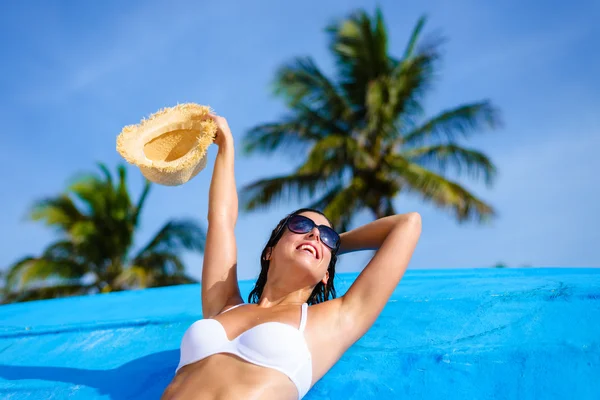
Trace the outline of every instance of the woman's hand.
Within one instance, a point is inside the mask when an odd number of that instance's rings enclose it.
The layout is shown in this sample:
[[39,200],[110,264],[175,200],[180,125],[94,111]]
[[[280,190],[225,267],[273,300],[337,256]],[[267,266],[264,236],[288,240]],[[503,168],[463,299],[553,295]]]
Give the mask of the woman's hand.
[[384,217],[361,226],[340,235],[341,245],[338,253],[339,255],[351,252],[365,250],[378,250],[381,246],[388,235],[398,224],[404,224],[412,218],[415,218],[416,213],[410,213],[406,214],[400,214]]
[[216,136],[214,142],[219,148],[221,148],[226,145],[233,145],[233,137],[227,121],[224,117],[218,116],[210,113],[210,117],[216,123],[217,127],[217,131]]

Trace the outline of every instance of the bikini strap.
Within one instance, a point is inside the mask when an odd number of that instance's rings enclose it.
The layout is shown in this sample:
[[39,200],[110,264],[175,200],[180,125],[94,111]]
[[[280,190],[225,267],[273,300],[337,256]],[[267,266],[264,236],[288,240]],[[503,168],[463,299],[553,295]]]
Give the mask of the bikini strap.
[[234,306],[220,313],[222,314],[232,310],[240,306],[246,305],[246,303],[241,303],[239,304]]
[[299,328],[300,333],[301,332],[303,332],[305,328],[307,320],[307,313],[308,305],[307,303],[303,303],[302,305],[301,312],[301,320]]

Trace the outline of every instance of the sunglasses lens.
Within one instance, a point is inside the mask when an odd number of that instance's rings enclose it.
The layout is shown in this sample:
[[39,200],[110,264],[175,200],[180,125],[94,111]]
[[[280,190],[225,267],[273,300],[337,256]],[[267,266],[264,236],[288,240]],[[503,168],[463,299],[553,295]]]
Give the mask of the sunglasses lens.
[[321,239],[325,245],[329,247],[331,249],[335,249],[339,240],[339,237],[337,233],[331,229],[326,227],[323,227],[320,229]]
[[[306,217],[299,215],[295,215],[288,220],[288,227],[292,232],[301,234],[310,232],[316,225],[312,220]],[[339,240],[339,235],[332,229],[326,226],[319,226],[319,230],[321,239],[326,246],[333,250],[337,247]]]
[[291,231],[297,233],[307,233],[313,229],[315,225],[312,220],[302,216],[292,216],[288,222],[288,226]]

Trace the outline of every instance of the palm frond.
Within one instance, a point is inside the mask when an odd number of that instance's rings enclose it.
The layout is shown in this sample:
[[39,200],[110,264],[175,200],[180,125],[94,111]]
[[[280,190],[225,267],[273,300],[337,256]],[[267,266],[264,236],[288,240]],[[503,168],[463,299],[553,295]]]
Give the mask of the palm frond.
[[69,270],[62,272],[62,278],[80,278],[88,272],[89,272],[86,266],[86,261],[91,261],[83,255],[75,242],[68,240],[54,242],[45,248],[40,258],[47,260],[51,260],[52,262],[66,266]]
[[381,205],[385,216],[391,216],[396,214],[396,211],[391,198],[387,197],[383,199],[382,198],[382,203]]
[[466,136],[473,132],[481,130],[485,128],[496,128],[500,123],[499,112],[493,107],[489,101],[484,101],[477,103],[467,104],[448,110],[442,112],[428,121],[405,135],[402,141],[406,146],[413,146],[425,143],[433,139],[437,142],[453,142],[458,134]]
[[152,282],[150,287],[159,287],[189,284],[197,283],[198,281],[188,275],[184,274],[175,274],[173,275],[162,275],[155,278]]
[[152,279],[150,269],[135,265],[123,270],[114,280],[111,285],[112,290],[124,290],[149,287]]
[[30,288],[23,290],[13,291],[9,291],[4,294],[3,302],[4,304],[29,301],[55,298],[71,296],[82,295],[89,293],[93,286],[80,283],[66,283],[68,284],[63,284]]
[[88,176],[74,182],[69,186],[68,191],[74,195],[86,205],[88,214],[90,216],[100,216],[109,215],[108,209],[112,198],[112,188],[105,182],[101,180],[96,176]]
[[183,219],[179,220],[172,220],[167,222],[138,254],[134,259],[134,264],[141,265],[139,259],[150,255],[154,253],[159,253],[167,251],[172,252],[178,252],[182,250],[198,251],[203,252],[206,238],[205,232],[201,225],[195,221],[190,219]]
[[98,168],[101,170],[102,174],[107,185],[113,187],[113,182],[112,175],[108,168],[105,164],[100,162],[101,163],[97,163]]
[[15,288],[19,288],[22,286],[20,278],[23,271],[32,263],[36,262],[37,258],[32,256],[25,256],[18,260],[7,268],[5,279],[5,287],[9,290]]
[[19,260],[9,267],[6,279],[6,287],[10,290],[26,288],[32,284],[37,283],[52,278],[63,280],[68,280],[79,279],[83,276],[82,271],[82,266],[73,260],[66,258],[63,259],[59,258],[55,259],[49,258],[28,256]]
[[[136,211],[132,209],[132,205],[126,181],[126,170],[124,165],[119,165],[117,169],[119,181],[117,187],[112,190],[114,194],[114,203],[112,212],[113,218],[122,221],[131,217],[131,213]],[[112,184],[110,184],[111,188]]]
[[341,183],[334,186],[320,197],[312,202],[306,207],[318,210],[322,212],[327,206],[344,187]]
[[337,229],[344,231],[348,230],[352,221],[353,216],[358,209],[363,206],[362,199],[364,196],[366,187],[362,179],[355,177],[348,186],[339,191],[328,203],[324,210],[324,212]]
[[305,197],[311,197],[320,190],[327,190],[328,184],[327,180],[323,178],[322,173],[309,173],[303,174],[298,173],[294,174],[259,180],[249,184],[242,188],[240,195],[243,208],[248,211],[254,210],[278,203],[280,200],[291,201],[301,201]]
[[256,151],[264,153],[270,153],[277,149],[282,150],[294,149],[296,151],[300,151],[323,137],[320,133],[318,128],[305,119],[293,117],[285,119],[283,122],[259,125],[249,130],[244,138],[244,152],[248,154]]
[[308,105],[300,104],[295,108],[295,118],[299,121],[305,121],[306,124],[310,124],[313,130],[319,134],[322,138],[331,135],[335,135],[350,136],[354,128],[361,126],[359,122],[346,120],[332,117],[329,111],[325,108],[318,109]]
[[488,157],[484,154],[475,150],[462,147],[452,144],[445,144],[441,145],[426,146],[418,148],[409,149],[401,153],[403,157],[424,167],[432,168],[443,173],[451,166],[459,176],[465,173],[475,179],[479,179],[482,175],[487,185],[491,184],[496,174],[496,168]]
[[397,156],[389,163],[394,169],[392,173],[394,178],[403,182],[402,187],[405,190],[411,191],[421,195],[426,200],[431,201],[441,208],[452,210],[459,222],[475,219],[481,221],[485,221],[495,214],[491,206],[476,197],[467,190],[458,184],[447,179],[414,163],[410,162],[402,157]]
[[55,242],[48,246],[43,252],[42,257],[49,259],[73,259],[77,257],[76,252],[76,245],[72,242],[68,240],[64,240]]
[[289,107],[294,108],[300,104],[309,105],[315,109],[326,108],[330,114],[330,118],[343,118],[348,116],[351,110],[346,100],[335,85],[320,70],[312,58],[308,57],[297,57],[288,64],[282,67],[277,71],[275,93],[279,95],[283,95],[287,99]]
[[419,47],[418,51],[410,57],[401,60],[390,74],[389,92],[390,106],[393,110],[393,114],[399,118],[405,126],[423,114],[423,107],[421,103],[425,95],[432,85],[435,78],[435,74],[437,67],[437,63],[440,58],[440,53],[439,49],[440,43],[433,41]]
[[171,251],[165,250],[166,251],[149,252],[142,255],[134,260],[135,266],[142,268],[151,276],[168,275],[176,274],[185,272],[185,266],[178,255]]
[[361,168],[373,163],[368,154],[352,137],[332,135],[320,140],[313,146],[304,164],[299,167],[296,172],[300,174],[320,173],[325,178],[334,178],[340,180],[345,168],[351,165],[357,168]]
[[404,60],[412,58],[419,39],[420,35],[425,24],[427,19],[425,16],[422,16],[414,27],[409,40],[403,56]]
[[346,94],[359,115],[363,114],[367,83],[381,75],[387,74],[393,65],[387,54],[387,34],[382,16],[379,11],[372,22],[367,12],[361,10],[352,14],[347,18],[331,25],[326,29],[330,36],[330,48],[336,58],[339,78]]
[[179,284],[193,283],[197,281],[185,274],[185,267],[181,259],[176,254],[166,251],[164,252],[158,252],[148,253],[133,261],[136,263],[123,271],[119,276],[115,282],[115,286],[120,288],[149,287],[165,286]]
[[330,47],[338,60],[339,65],[349,73],[344,76],[358,82],[366,82],[388,72],[390,67],[387,51],[387,34],[381,12],[377,12],[373,21],[365,11],[360,10],[353,13],[347,18],[335,24],[329,26],[327,30],[330,34]]
[[134,209],[132,217],[132,224],[134,228],[138,227],[141,211],[151,188],[151,183],[145,178],[144,186],[142,192]]
[[35,202],[30,212],[30,218],[34,221],[42,221],[48,226],[55,227],[66,234],[76,224],[86,219],[85,216],[79,211],[73,201],[64,193],[56,197],[45,199]]
[[381,125],[385,119],[384,117],[386,105],[389,104],[389,90],[388,79],[384,76],[370,82],[367,88],[365,101],[368,124],[368,130],[378,136],[382,129]]

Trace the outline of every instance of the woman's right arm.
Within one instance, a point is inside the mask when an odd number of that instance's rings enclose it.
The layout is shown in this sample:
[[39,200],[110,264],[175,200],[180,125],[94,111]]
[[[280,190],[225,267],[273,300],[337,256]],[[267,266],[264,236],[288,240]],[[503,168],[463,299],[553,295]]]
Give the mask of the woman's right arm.
[[202,289],[202,310],[204,318],[210,318],[216,315],[225,307],[243,302],[239,289],[237,278],[237,252],[234,231],[238,213],[238,199],[234,174],[234,151],[233,138],[225,118],[217,116],[212,116],[218,127],[215,143],[218,147],[218,152],[215,160],[212,178],[209,191],[208,218],[208,229],[204,254],[201,285]]

